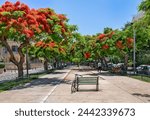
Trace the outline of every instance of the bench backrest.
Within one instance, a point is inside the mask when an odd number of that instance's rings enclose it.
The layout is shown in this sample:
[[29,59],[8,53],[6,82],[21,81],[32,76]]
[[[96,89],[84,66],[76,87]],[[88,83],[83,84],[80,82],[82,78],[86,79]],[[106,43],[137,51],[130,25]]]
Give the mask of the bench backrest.
[[77,77],[77,84],[93,84],[91,85],[95,84],[93,85],[98,84],[98,81],[99,77]]

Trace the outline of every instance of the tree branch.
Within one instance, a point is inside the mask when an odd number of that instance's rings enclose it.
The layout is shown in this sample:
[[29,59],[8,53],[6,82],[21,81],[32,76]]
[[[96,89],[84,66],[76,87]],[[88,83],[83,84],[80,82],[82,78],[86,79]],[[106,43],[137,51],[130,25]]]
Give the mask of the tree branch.
[[10,55],[10,61],[14,63],[16,65],[18,65],[18,63],[16,59],[10,46],[8,43],[8,42],[5,36],[2,36],[1,39],[2,44],[6,47]]
[[19,64],[23,64],[25,61],[24,57],[25,59],[25,55],[23,53],[22,49],[28,45],[27,43],[23,43],[19,46],[18,51],[19,56],[20,54],[20,59]]

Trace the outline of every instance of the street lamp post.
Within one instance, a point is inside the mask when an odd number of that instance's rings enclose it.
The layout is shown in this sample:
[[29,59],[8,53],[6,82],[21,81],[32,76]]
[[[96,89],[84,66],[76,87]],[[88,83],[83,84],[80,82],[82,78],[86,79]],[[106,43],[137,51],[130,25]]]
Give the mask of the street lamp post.
[[[134,26],[133,27],[133,31],[134,39],[133,52],[133,62],[134,70],[134,74],[136,74],[136,30]],[[132,24],[137,21],[144,16],[144,12],[140,12],[140,13],[134,16],[133,15]]]
[[133,32],[134,38],[133,51],[133,64],[134,70],[134,74],[136,74],[136,31],[134,27]]

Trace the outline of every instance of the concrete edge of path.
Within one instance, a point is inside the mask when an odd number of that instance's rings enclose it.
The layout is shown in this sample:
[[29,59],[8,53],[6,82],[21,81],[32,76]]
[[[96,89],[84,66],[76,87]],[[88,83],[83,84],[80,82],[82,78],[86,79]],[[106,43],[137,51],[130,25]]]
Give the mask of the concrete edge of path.
[[65,75],[60,78],[60,82],[58,84],[57,82],[57,85],[52,88],[47,94],[40,102],[41,103],[45,103],[47,99],[53,92],[58,86],[59,84],[60,83],[64,80],[65,80],[65,79],[71,71],[72,70],[68,70],[66,74],[65,72]]

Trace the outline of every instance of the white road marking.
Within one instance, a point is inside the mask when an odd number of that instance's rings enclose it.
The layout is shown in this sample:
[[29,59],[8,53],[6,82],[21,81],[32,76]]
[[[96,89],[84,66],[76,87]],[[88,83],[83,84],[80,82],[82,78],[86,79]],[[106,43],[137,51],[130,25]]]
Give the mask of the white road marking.
[[61,79],[60,82],[57,82],[56,86],[53,87],[48,93],[40,102],[41,103],[45,103],[48,98],[58,86],[61,82],[61,81],[65,79],[68,74],[69,74],[71,70],[69,70],[64,76],[59,79]]
[[48,93],[40,102],[41,103],[45,103],[45,102],[52,93],[57,87],[59,85],[57,85],[51,89]]

